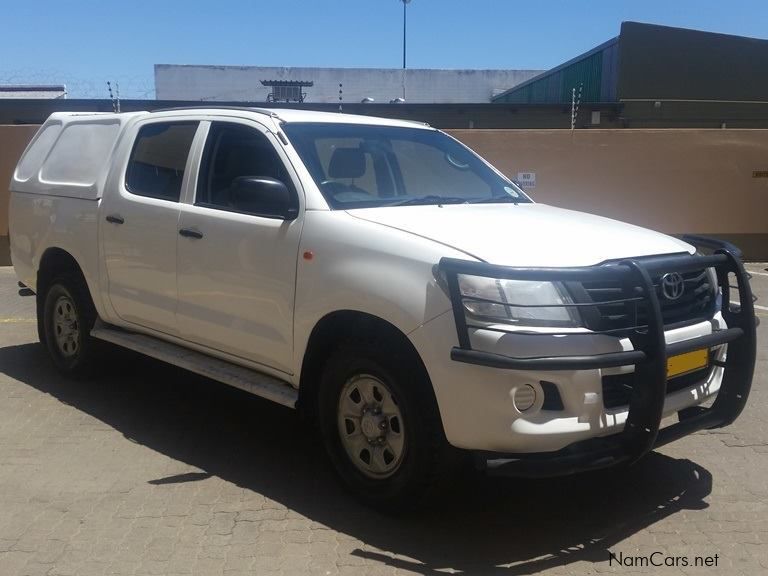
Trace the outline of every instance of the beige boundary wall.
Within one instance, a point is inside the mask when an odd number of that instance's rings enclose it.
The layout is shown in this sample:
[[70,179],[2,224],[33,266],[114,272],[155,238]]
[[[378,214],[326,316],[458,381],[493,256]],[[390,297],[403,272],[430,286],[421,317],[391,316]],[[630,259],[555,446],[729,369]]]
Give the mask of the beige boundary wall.
[[535,172],[536,187],[528,190],[536,201],[611,217],[672,234],[695,233],[712,235],[733,241],[743,249],[748,259],[768,261],[768,130],[643,129],[589,130],[454,130],[450,133],[475,150],[514,180],[520,172]]
[[8,238],[8,203],[9,197],[8,186],[14,169],[26,146],[40,126],[34,125],[17,126],[13,125],[0,125],[0,266],[10,264],[10,258]]
[[[618,130],[452,130],[452,134],[484,156],[514,180],[520,172],[535,172],[536,187],[528,190],[537,201],[599,214],[674,234],[689,232],[714,235],[731,240],[740,245],[749,259],[768,261],[768,130],[649,130]],[[15,164],[38,126],[0,126],[0,265],[8,265],[8,184]]]

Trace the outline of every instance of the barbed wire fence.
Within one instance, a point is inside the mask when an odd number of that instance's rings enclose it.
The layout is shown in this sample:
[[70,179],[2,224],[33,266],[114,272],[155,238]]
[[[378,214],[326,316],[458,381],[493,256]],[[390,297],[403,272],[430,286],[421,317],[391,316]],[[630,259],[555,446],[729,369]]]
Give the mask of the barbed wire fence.
[[106,83],[107,79],[120,85],[120,99],[155,99],[154,79],[150,76],[140,75],[116,75],[112,73],[105,74],[103,78],[96,75],[87,78],[70,74],[65,71],[54,69],[0,69],[0,85],[64,85],[66,89],[66,97],[78,99],[110,99]]

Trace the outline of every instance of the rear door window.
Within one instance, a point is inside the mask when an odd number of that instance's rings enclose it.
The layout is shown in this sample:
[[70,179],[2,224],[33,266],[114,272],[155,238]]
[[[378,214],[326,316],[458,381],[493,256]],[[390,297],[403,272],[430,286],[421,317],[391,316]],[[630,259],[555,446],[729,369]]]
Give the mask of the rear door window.
[[131,193],[142,196],[177,202],[180,198],[182,183],[192,142],[199,122],[168,122],[148,124],[140,128],[130,158],[126,175],[126,187]]

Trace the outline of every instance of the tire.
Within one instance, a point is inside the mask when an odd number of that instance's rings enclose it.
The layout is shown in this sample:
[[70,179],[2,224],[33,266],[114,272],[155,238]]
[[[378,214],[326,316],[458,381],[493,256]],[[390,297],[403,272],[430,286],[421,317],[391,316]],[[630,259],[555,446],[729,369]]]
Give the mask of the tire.
[[409,508],[416,504],[424,493],[439,477],[447,446],[430,382],[423,368],[409,351],[400,350],[389,341],[367,343],[346,343],[339,346],[325,364],[318,393],[318,421],[326,449],[337,473],[346,487],[365,503],[381,510],[391,512]]
[[94,349],[96,345],[90,334],[96,319],[96,312],[84,279],[79,274],[69,273],[55,277],[48,286],[44,296],[43,304],[42,326],[45,337],[43,341],[56,368],[64,375],[74,377],[88,376],[94,365]]

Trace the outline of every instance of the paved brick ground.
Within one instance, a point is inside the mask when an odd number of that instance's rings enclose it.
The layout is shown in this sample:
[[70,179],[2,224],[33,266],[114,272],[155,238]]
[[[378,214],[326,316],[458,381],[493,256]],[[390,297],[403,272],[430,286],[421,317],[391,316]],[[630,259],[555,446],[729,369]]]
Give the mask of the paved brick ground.
[[[384,517],[358,505],[339,490],[316,439],[290,411],[154,361],[117,351],[108,355],[105,376],[86,383],[67,382],[55,374],[36,340],[32,298],[19,297],[11,268],[0,268],[0,575],[181,574],[522,574],[526,573],[569,574],[652,572],[667,574],[755,574],[768,572],[768,356],[768,311],[761,311],[759,374],[749,406],[739,421],[723,431],[696,434],[662,449],[628,471],[612,471],[547,481],[494,480],[469,473],[446,486],[426,509],[404,518]],[[718,568],[650,568],[609,565],[609,551],[629,557],[659,552],[655,559],[717,555]],[[754,286],[768,305],[768,275],[755,277]],[[765,264],[749,267],[763,272]]]

